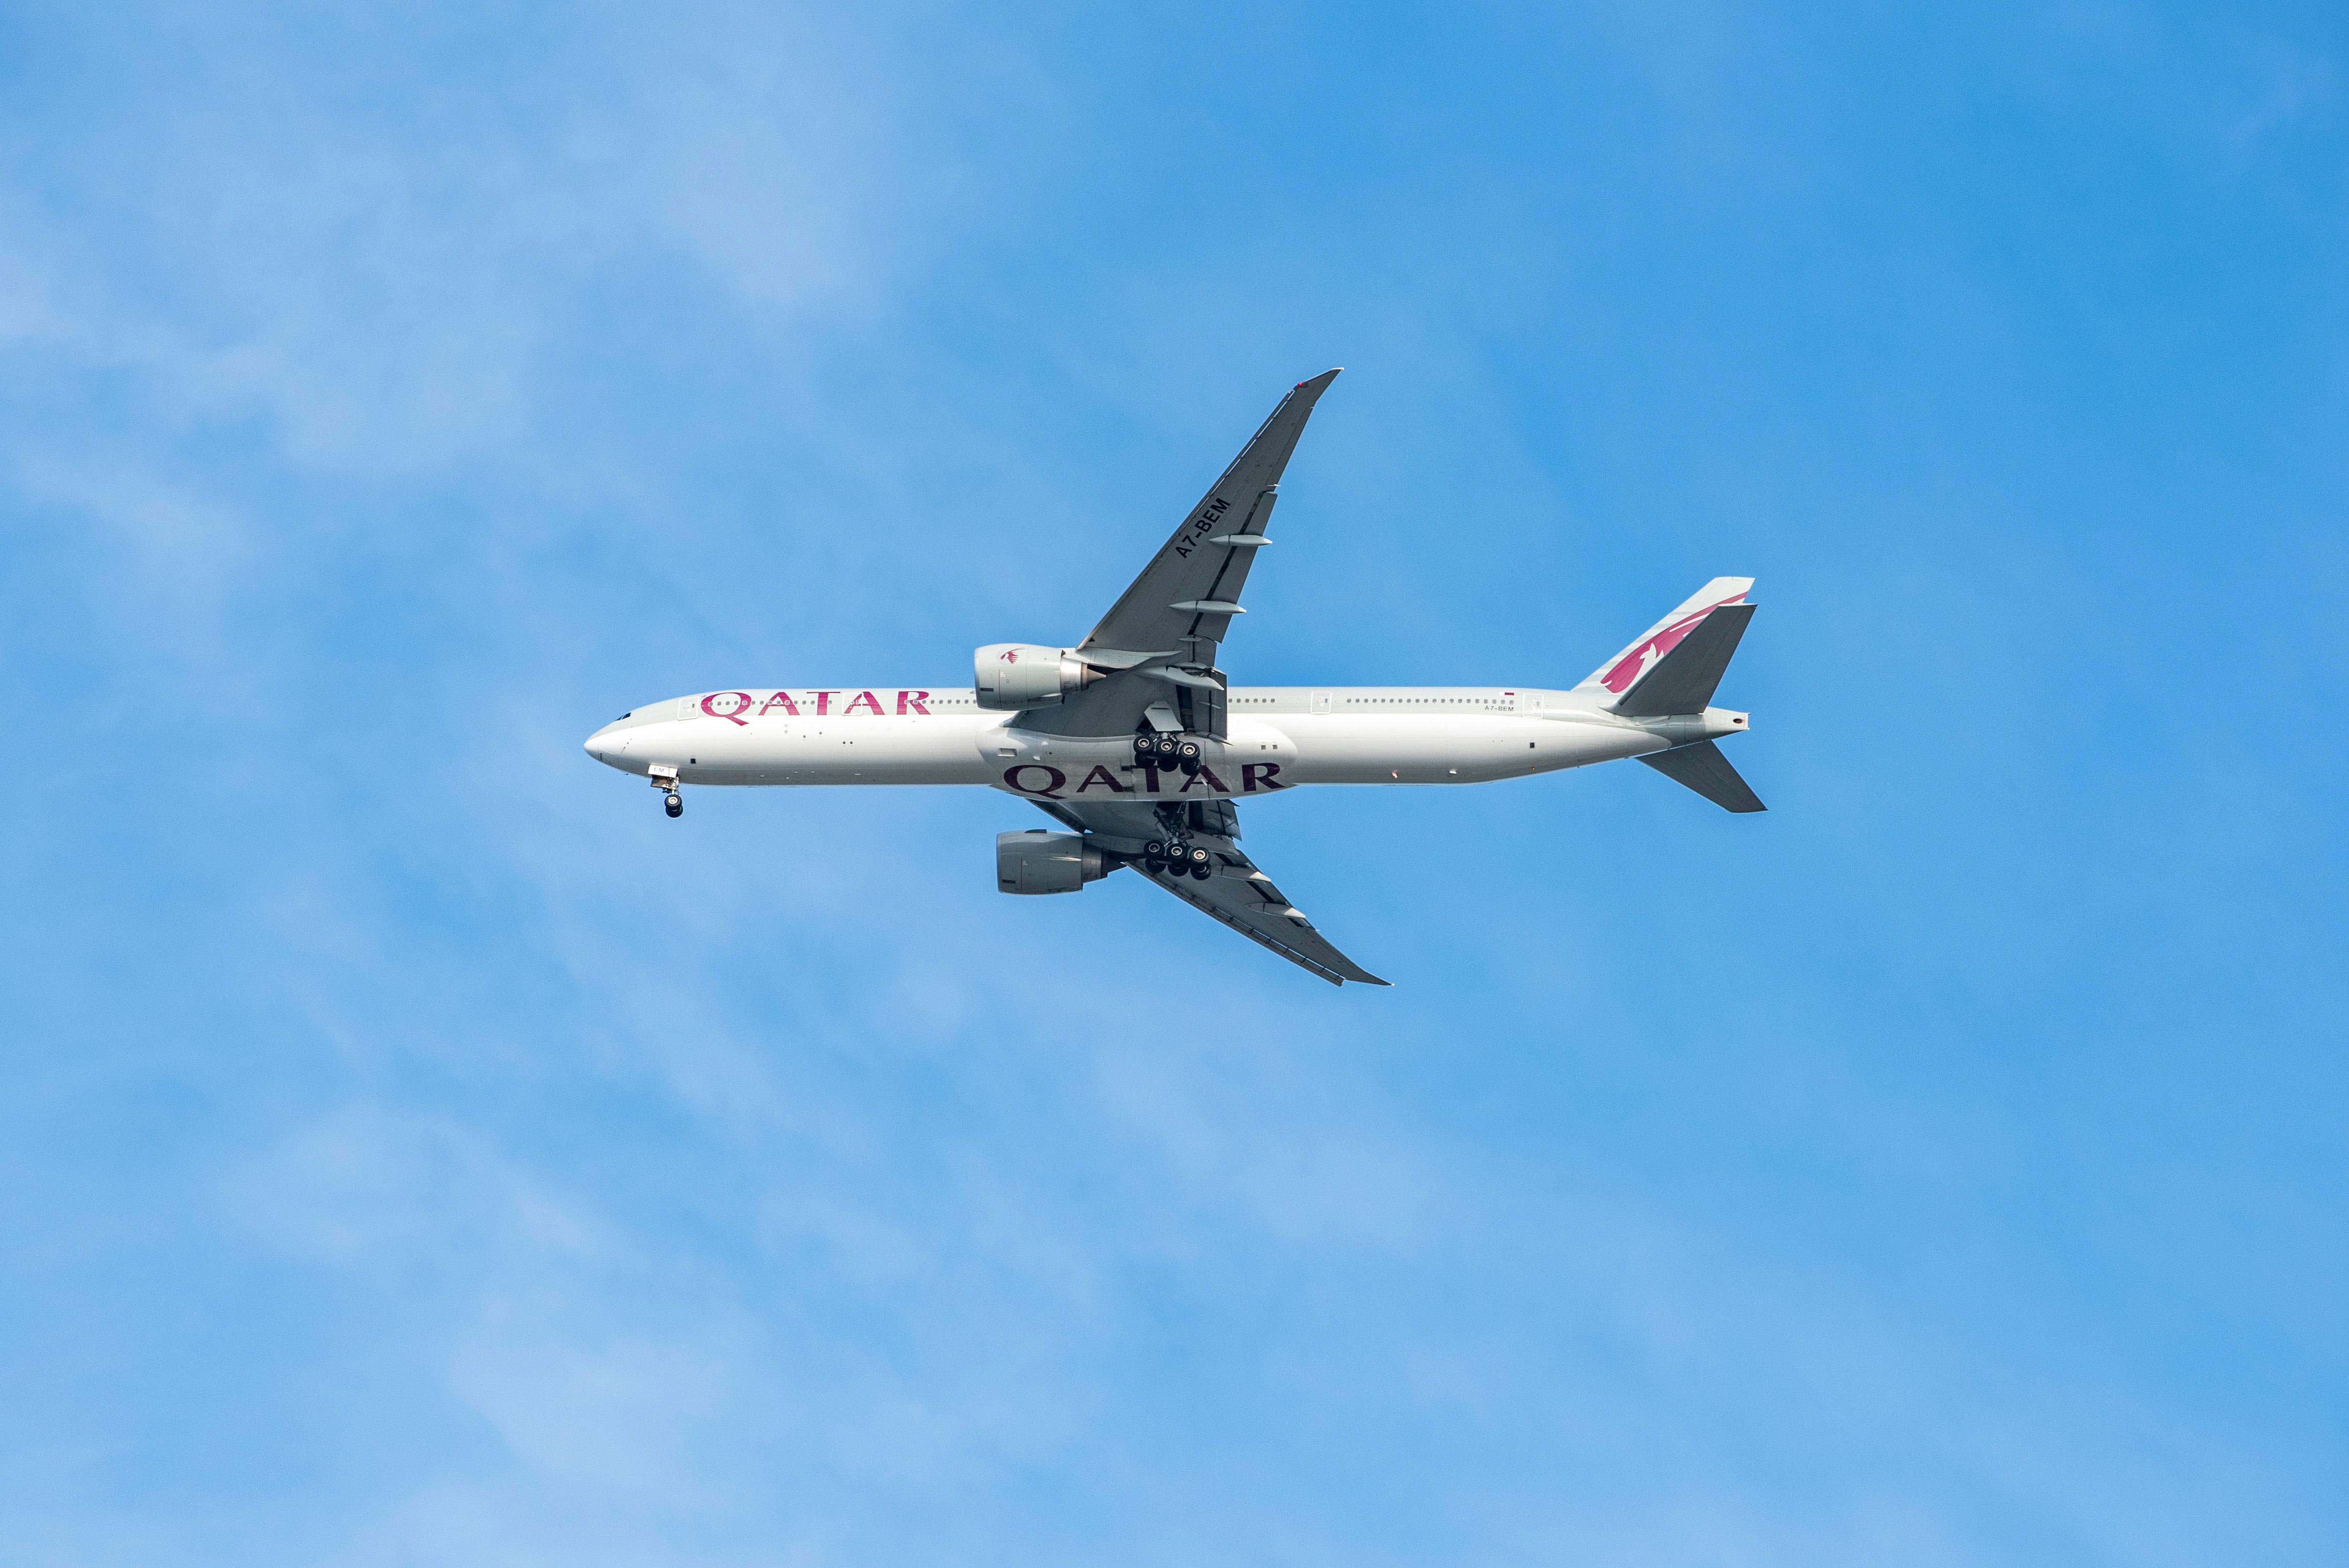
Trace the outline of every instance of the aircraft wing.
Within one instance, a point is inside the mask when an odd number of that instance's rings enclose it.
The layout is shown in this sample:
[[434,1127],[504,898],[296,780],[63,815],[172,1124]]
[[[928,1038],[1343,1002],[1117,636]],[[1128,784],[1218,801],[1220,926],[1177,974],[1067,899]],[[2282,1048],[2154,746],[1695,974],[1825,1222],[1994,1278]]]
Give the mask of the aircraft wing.
[[1022,715],[1022,727],[1053,734],[1111,735],[1133,731],[1153,704],[1165,704],[1170,727],[1220,738],[1225,732],[1224,678],[1216,667],[1219,644],[1227,634],[1254,556],[1263,544],[1281,476],[1315,404],[1340,371],[1332,368],[1295,387],[1076,651],[1078,658],[1098,654],[1095,667],[1117,671],[1056,707]]
[[1238,847],[1237,810],[1228,801],[1216,800],[1165,808],[1184,817],[1160,817],[1159,809],[1137,803],[1035,802],[1058,820],[1103,841],[1103,847],[1138,856],[1144,842],[1179,830],[1192,842],[1209,851],[1215,872],[1205,881],[1169,873],[1152,878],[1137,865],[1136,873],[1254,941],[1336,985],[1347,981],[1381,985],[1391,984],[1367,972],[1336,949]]

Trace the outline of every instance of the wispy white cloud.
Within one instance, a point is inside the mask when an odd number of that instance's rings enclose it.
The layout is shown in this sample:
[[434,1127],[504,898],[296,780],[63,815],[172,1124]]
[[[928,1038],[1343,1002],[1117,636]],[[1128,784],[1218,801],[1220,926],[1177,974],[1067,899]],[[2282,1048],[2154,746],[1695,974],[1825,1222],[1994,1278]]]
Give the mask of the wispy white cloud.
[[[933,179],[892,139],[923,88],[833,18],[724,5],[657,26],[623,7],[490,20],[453,8],[319,16],[296,9],[172,17],[155,29],[95,25],[92,43],[121,51],[131,77],[99,75],[90,117],[63,145],[38,196],[18,191],[10,253],[14,327],[91,367],[135,371],[160,409],[183,422],[264,418],[295,464],[357,474],[411,474],[532,439],[547,395],[549,338],[571,332],[616,273],[683,266],[779,332],[813,311],[871,310],[921,253],[923,231],[897,220],[901,206],[936,197]],[[108,121],[106,111],[136,90],[136,118]],[[103,181],[105,201],[84,202],[74,181]],[[414,74],[425,64],[453,67],[437,80]]]
[[[1910,127],[1913,105],[1837,100],[1849,57],[1764,12],[1411,19],[592,8],[60,14],[54,98],[17,98],[0,245],[0,439],[11,520],[26,520],[11,664],[60,779],[9,847],[15,983],[28,1021],[5,1057],[10,1243],[25,1269],[0,1497],[42,1562],[1349,1562],[1552,1558],[1640,1563],[2202,1560],[2271,1504],[2272,1559],[2320,1561],[2338,1512],[2301,1488],[2335,1449],[2320,1431],[2294,1449],[2284,1403],[2154,1364],[2209,1330],[2162,1284],[2189,1257],[2239,1282],[2210,1236],[2100,1241],[2177,1188],[2173,1166],[2095,1141],[2134,1107],[2112,1084],[2192,1068],[2196,1024],[2112,1025],[2127,997],[2090,940],[2117,887],[2072,738],[2010,724],[2022,620],[2068,604],[2083,644],[2127,627],[2068,587],[2106,569],[1998,507],[1948,519],[1992,482],[1887,480],[1881,467],[2019,483],[2013,451],[1943,421],[1949,378],[1984,408],[2014,392],[1961,351],[1997,316],[1956,247],[1843,227],[1818,162],[1842,157],[1829,109]],[[1564,660],[1566,679],[1635,624],[1653,587],[1615,571],[1759,550],[1798,607],[1740,665],[1777,686],[1790,799],[1735,839],[1631,781],[1366,804],[1358,795],[1250,818],[1332,933],[1397,956],[1397,993],[1330,993],[1123,878],[1068,901],[1003,901],[986,874],[1018,802],[932,792],[700,791],[682,824],[585,760],[578,740],[626,703],[752,668],[940,671],[1015,616],[1081,629],[1281,385],[1325,363],[1354,362],[1283,510],[1299,557],[1268,577],[1246,658],[1332,674],[1365,661]],[[2240,1353],[2324,1383],[2310,1265],[2240,1287]],[[1932,697],[1964,756],[1906,729],[1849,728],[1853,706]],[[2170,834],[2180,796],[2133,786],[2136,834]],[[1830,170],[1902,211],[1930,178]],[[2271,944],[2257,965],[2329,995],[2319,965]],[[2207,956],[2159,946],[2189,1014]],[[2250,946],[2258,890],[2216,884]],[[2245,1119],[2323,1142],[2273,1099]],[[2111,1212],[2055,1213],[2058,1199],[2102,1191]]]

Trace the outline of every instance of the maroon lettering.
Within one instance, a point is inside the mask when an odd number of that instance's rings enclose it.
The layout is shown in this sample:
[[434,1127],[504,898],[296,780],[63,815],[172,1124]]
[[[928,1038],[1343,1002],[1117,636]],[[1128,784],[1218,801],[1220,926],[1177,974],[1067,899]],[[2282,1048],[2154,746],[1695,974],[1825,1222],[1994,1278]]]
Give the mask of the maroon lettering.
[[1155,795],[1160,789],[1159,771],[1154,765],[1144,763],[1142,768],[1145,774],[1145,792]]
[[896,713],[900,716],[907,715],[909,708],[915,714],[928,715],[929,709],[925,706],[931,694],[926,690],[912,691],[900,689],[896,696]]
[[884,710],[874,693],[868,690],[862,692],[849,703],[843,712],[851,715],[861,707],[866,708],[875,716],[881,716]]
[[[1058,792],[1066,786],[1066,776],[1061,770],[1049,765],[1032,764],[1019,764],[1005,770],[1003,777],[1008,786],[1018,792],[1056,799],[1062,798]],[[1050,783],[1042,789],[1032,789],[1020,783],[1020,776],[1030,770],[1041,771],[1049,776]]]
[[840,687],[829,690],[815,690],[811,693],[815,700],[815,711],[819,716],[828,714],[828,700],[831,696],[839,694]]
[[[747,726],[747,719],[740,716],[754,706],[755,700],[746,692],[712,693],[703,698],[700,706],[705,714],[730,720],[740,726]],[[713,706],[721,698],[735,698],[740,700],[724,712]]]
[[760,716],[763,717],[769,710],[780,707],[788,714],[797,717],[799,710],[788,692],[779,690],[760,708]]
[[1216,794],[1226,794],[1230,792],[1223,781],[1203,764],[1196,774],[1187,780],[1178,794],[1186,794],[1204,779]]
[[1281,765],[1275,763],[1247,763],[1242,765],[1243,781],[1243,792],[1255,792],[1260,786],[1267,789],[1282,789],[1291,787],[1278,782],[1275,777],[1280,769]]
[[1081,793],[1099,783],[1117,793],[1132,792],[1129,788],[1122,784],[1105,766],[1096,765],[1077,787],[1075,792]]

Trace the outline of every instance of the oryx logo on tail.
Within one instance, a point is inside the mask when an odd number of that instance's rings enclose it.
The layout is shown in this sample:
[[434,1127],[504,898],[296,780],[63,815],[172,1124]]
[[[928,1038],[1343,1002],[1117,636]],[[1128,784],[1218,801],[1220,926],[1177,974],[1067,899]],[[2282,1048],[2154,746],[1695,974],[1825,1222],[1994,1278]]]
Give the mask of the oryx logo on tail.
[[1715,610],[1743,601],[1745,593],[1742,592],[1669,623],[1628,651],[1599,676],[1599,683],[1619,696]]
[[1725,577],[1713,579],[1591,674],[1578,689],[1591,690],[1602,688],[1619,698],[1716,611],[1744,602],[1753,587],[1753,578]]

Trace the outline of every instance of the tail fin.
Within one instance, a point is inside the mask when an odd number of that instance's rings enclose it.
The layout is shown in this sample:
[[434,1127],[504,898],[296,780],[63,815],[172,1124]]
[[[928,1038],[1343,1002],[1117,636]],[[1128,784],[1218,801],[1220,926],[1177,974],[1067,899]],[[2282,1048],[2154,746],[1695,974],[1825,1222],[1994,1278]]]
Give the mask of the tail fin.
[[1767,809],[1713,743],[1709,740],[1641,756],[1635,758],[1732,812],[1741,813],[1758,812]]
[[1744,602],[1754,581],[1747,578],[1715,578],[1579,684],[1578,690],[1612,694],[1606,706],[1630,717],[1702,712],[1707,705],[1754,608]]

